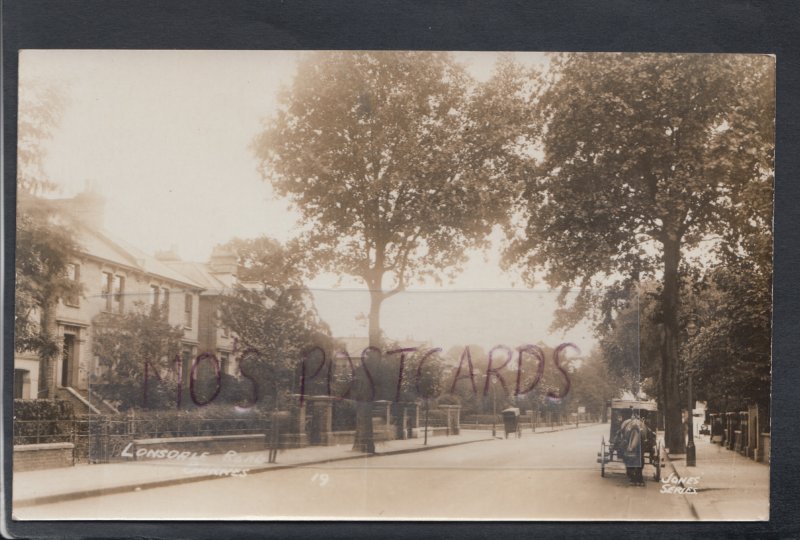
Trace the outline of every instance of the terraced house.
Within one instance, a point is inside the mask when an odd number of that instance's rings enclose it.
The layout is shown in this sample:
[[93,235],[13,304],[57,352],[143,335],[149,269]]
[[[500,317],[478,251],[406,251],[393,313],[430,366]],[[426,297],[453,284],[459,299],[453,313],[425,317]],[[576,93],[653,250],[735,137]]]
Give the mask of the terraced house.
[[[69,266],[69,276],[83,285],[83,294],[61,299],[56,309],[58,339],[61,349],[58,359],[51,364],[52,373],[45,377],[40,375],[40,360],[35,352],[16,353],[14,367],[14,398],[29,399],[46,396],[69,400],[82,412],[109,412],[113,407],[90,392],[92,383],[102,378],[104,368],[92,352],[93,322],[102,313],[124,313],[139,302],[160,305],[166,309],[169,324],[183,327],[182,350],[183,372],[186,377],[191,360],[204,352],[216,354],[225,373],[233,372],[230,359],[234,342],[232,335],[218,323],[216,305],[220,294],[236,280],[236,256],[217,249],[207,263],[182,262],[173,250],[150,255],[104,230],[104,198],[92,192],[83,192],[70,199],[37,199],[36,204],[50,205],[58,222],[71,231],[79,248]],[[46,389],[39,381],[48,381],[51,387]]]

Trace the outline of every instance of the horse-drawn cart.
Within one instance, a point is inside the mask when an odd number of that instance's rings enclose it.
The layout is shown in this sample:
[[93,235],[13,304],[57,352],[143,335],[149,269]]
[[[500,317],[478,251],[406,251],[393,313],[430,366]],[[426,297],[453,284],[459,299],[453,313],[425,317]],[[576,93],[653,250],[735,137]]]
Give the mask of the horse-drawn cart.
[[597,458],[603,478],[612,470],[608,465],[616,462],[624,464],[629,474],[631,469],[639,469],[640,474],[645,465],[650,465],[654,468],[653,478],[656,482],[661,480],[662,454],[662,446],[656,435],[658,409],[655,402],[616,399],[611,402],[610,432],[608,442],[603,436]]

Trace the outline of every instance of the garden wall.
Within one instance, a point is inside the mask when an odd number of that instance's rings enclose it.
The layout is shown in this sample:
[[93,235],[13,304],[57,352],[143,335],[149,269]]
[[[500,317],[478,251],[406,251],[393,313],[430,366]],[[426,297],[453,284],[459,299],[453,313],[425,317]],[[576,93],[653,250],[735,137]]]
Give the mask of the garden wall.
[[73,456],[74,446],[72,443],[41,443],[43,444],[14,445],[13,464],[13,472],[19,472],[64,467],[68,467],[74,464]]

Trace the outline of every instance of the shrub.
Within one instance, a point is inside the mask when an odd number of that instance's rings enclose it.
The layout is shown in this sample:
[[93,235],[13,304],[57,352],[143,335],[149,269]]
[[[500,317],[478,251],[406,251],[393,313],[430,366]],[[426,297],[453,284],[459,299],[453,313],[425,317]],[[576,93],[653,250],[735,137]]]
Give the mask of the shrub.
[[72,404],[68,401],[56,400],[27,400],[15,399],[13,404],[14,420],[13,424],[14,444],[26,444],[64,442],[69,442],[72,438],[74,422],[74,413]]
[[176,410],[146,411],[134,411],[130,418],[133,425],[132,430],[137,438],[160,438],[184,436],[225,435],[253,433],[265,433],[269,428],[271,413],[254,408],[245,410],[238,410],[231,406],[220,405],[198,408],[191,411]]
[[336,400],[333,402],[332,421],[332,431],[350,431],[356,429],[356,410],[355,401],[349,400]]

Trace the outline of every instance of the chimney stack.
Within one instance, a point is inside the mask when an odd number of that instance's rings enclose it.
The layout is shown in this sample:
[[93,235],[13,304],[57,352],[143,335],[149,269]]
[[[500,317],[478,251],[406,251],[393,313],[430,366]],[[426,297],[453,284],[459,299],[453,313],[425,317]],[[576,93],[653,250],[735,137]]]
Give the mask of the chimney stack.
[[182,261],[178,253],[178,248],[176,244],[172,244],[168,250],[156,251],[155,256],[156,259],[163,262],[175,262]]
[[104,228],[105,214],[105,206],[106,202],[104,197],[95,191],[91,190],[87,190],[78,194],[73,198],[68,200],[67,211],[77,219],[93,229],[100,230]]
[[238,267],[238,258],[235,252],[221,246],[215,246],[209,259],[208,265],[212,274],[223,274],[236,275]]

